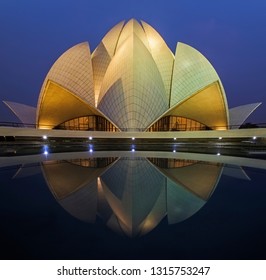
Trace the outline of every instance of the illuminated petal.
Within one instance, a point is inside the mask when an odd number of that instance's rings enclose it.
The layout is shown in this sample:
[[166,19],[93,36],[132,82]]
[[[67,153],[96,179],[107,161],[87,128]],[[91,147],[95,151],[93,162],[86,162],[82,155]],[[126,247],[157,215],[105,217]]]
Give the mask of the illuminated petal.
[[30,127],[35,126],[36,116],[36,108],[31,106],[14,102],[7,101],[3,101],[6,106],[10,108],[10,109],[19,119],[26,127],[28,126]]
[[96,107],[98,103],[98,99],[101,87],[102,81],[106,72],[108,66],[111,60],[114,55],[119,37],[124,24],[124,21],[118,24],[114,27],[108,32],[92,54],[93,77],[94,79],[95,102]]
[[[209,85],[215,82],[220,80],[215,70],[207,59],[199,52],[193,48],[187,45],[182,43],[178,43],[176,49],[175,62],[173,72],[173,78],[171,95],[170,106],[171,107],[191,96],[204,88]],[[222,91],[224,100],[226,100],[225,96]]]
[[236,129],[240,127],[252,112],[256,109],[262,104],[260,103],[255,103],[253,104],[248,104],[232,108],[229,110],[230,120],[230,125],[232,129]]
[[138,36],[132,34],[119,49],[110,64],[107,71],[102,85],[98,108],[122,130],[145,130],[153,120],[159,117],[168,107],[163,81],[156,65],[150,53]]
[[91,115],[102,115],[97,109],[92,106],[90,106],[71,92],[66,89],[58,84],[48,80],[46,85],[43,89],[42,94],[42,99],[39,106],[37,122],[37,126],[40,128],[44,128],[51,129],[60,124],[66,121],[77,117]]
[[166,96],[168,101],[170,97],[170,91],[172,78],[172,74],[174,62],[174,56],[173,54],[165,42],[156,30],[145,22],[141,21],[143,27],[147,37],[149,43],[149,47],[154,60],[158,68],[165,86]]
[[184,117],[195,120],[213,129],[223,130],[228,128],[228,114],[226,101],[223,97],[222,89],[218,81],[212,84],[188,97],[185,101],[181,102],[170,110],[166,115],[175,115]]
[[145,33],[142,27],[135,19],[132,19],[127,22],[122,31],[118,41],[116,51],[118,51],[120,47],[124,45],[125,41],[134,34],[135,35],[139,38],[148,50],[149,50],[149,44]]
[[71,48],[61,55],[58,59],[54,64],[48,73],[42,87],[37,108],[39,109],[40,103],[42,99],[48,79],[60,85],[88,103],[93,106],[95,105],[94,94],[93,76],[91,60],[90,51],[88,43],[81,43]]

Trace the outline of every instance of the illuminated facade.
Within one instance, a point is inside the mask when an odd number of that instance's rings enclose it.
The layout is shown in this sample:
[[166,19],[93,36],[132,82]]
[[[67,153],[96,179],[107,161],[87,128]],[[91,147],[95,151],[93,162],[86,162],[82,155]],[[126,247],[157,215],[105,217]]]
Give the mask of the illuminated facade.
[[[226,96],[220,79],[210,62],[199,52],[193,48],[183,43],[178,43],[174,55],[157,31],[147,23],[132,19],[127,22],[120,22],[109,31],[91,54],[89,43],[81,43],[74,46],[61,55],[51,68],[42,85],[36,110],[35,119],[31,121],[39,128],[85,130],[124,131],[137,131],[202,130],[208,129],[223,130],[230,128],[233,120],[233,125],[240,126],[259,103],[233,108],[231,114],[228,108]],[[8,105],[20,119],[28,119],[26,107],[8,101]]]

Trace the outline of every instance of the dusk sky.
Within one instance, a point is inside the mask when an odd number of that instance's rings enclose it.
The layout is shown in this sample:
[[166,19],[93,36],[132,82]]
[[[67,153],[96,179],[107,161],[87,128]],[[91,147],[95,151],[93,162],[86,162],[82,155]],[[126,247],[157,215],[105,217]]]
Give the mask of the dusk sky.
[[[92,52],[105,34],[116,24],[122,20],[133,18],[146,21],[157,30],[174,53],[177,42],[183,42],[195,48],[208,58],[220,77],[226,92],[229,108],[249,103],[264,102],[247,121],[266,124],[266,0],[245,1],[241,0],[227,0],[221,1],[201,0],[94,0],[0,0],[0,100],[12,101],[36,106],[41,85],[48,71],[57,58],[69,48],[81,42],[88,41]],[[0,108],[0,121],[17,121],[2,102]]]

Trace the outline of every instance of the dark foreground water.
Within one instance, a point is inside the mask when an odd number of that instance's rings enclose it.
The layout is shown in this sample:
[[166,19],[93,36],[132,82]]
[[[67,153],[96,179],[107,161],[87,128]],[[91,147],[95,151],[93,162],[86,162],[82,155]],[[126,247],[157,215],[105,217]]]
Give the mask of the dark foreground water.
[[116,153],[111,153],[79,153],[61,154],[54,156],[44,156],[14,157],[6,161],[2,159],[0,167],[0,249],[1,259],[266,259],[266,173],[265,160],[178,153]]

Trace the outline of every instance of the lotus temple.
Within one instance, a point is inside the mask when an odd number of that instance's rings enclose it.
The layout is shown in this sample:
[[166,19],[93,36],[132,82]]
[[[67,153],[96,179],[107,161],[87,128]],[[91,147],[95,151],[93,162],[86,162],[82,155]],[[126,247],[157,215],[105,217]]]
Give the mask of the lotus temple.
[[223,85],[216,71],[204,55],[189,45],[177,42],[175,53],[171,51],[159,33],[151,26],[143,21],[132,19],[127,22],[123,21],[112,28],[92,52],[87,42],[80,43],[67,50],[56,60],[47,74],[41,87],[36,107],[9,101],[3,101],[21,121],[19,127],[0,127],[0,166],[21,166],[15,176],[25,176],[36,171],[36,163],[54,197],[65,210],[81,221],[94,222],[100,217],[105,224],[114,231],[130,237],[145,235],[152,230],[167,216],[168,223],[172,224],[183,221],[191,216],[204,206],[216,188],[222,174],[233,177],[227,166],[237,165],[233,172],[241,179],[249,179],[240,166],[252,167],[265,166],[266,162],[252,159],[265,158],[266,152],[266,128],[239,129],[248,117],[261,103],[246,104],[233,108],[229,107]]
[[229,109],[225,92],[221,80],[210,62],[198,51],[192,47],[183,43],[177,43],[175,54],[171,51],[159,33],[151,26],[145,22],[132,19],[127,22],[123,21],[114,26],[104,37],[95,50],[91,52],[89,44],[85,42],[77,44],[64,52],[55,62],[45,78],[39,94],[38,105],[34,107],[9,101],[3,101],[16,115],[25,127],[32,126],[36,129],[83,131],[127,132],[165,132],[210,130],[219,131],[239,128],[251,113],[258,107],[260,103],[249,104]]

